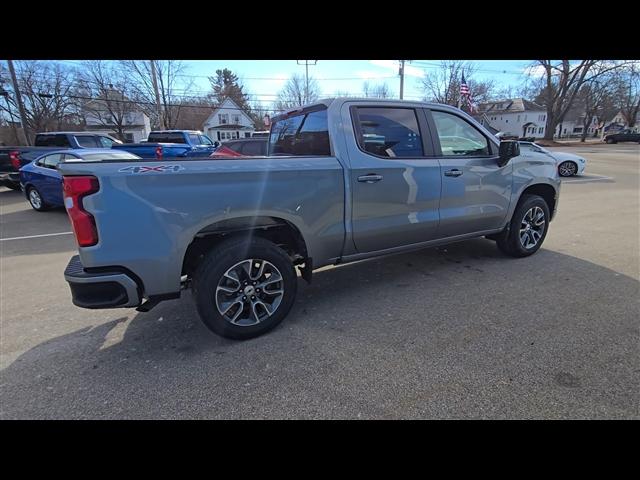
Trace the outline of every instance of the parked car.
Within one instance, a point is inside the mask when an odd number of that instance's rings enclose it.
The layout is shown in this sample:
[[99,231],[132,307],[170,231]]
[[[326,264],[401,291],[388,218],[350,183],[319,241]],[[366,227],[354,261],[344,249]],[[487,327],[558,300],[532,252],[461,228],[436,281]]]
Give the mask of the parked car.
[[114,145],[112,148],[133,153],[143,158],[202,157],[208,157],[214,152],[219,145],[219,142],[213,142],[210,138],[199,131],[187,130],[165,130],[161,131],[152,131],[146,141],[135,144],[126,144]]
[[555,159],[559,176],[566,177],[577,175],[581,175],[584,173],[586,165],[586,160],[585,158],[575,154],[564,152],[550,151],[535,143],[531,142],[519,141],[521,154],[536,153],[543,154]]
[[268,130],[264,130],[266,131],[256,131],[252,134],[251,138],[260,138],[269,137],[270,131]]
[[67,148],[74,149],[97,148],[111,148],[112,145],[121,143],[120,141],[108,135],[85,132],[48,132],[36,134],[34,146],[12,146],[0,148],[0,185],[16,190],[20,189],[20,181],[19,168],[31,162],[37,157],[48,151],[53,151]]
[[266,156],[268,152],[269,137],[260,137],[256,138],[252,137],[253,138],[242,139],[229,141],[222,144],[225,147],[246,156]]
[[636,142],[640,143],[640,132],[636,132],[630,129],[626,129],[620,132],[608,134],[604,136],[603,141],[609,144],[613,144],[623,142]]
[[117,152],[110,149],[90,149],[78,150],[64,149],[47,153],[38,157],[30,163],[22,167],[19,172],[21,186],[32,208],[38,211],[43,211],[53,207],[63,207],[62,176],[58,170],[60,162],[105,161],[137,161],[141,158],[128,152]]
[[306,281],[311,281],[313,269],[478,237],[489,237],[508,256],[525,257],[534,254],[543,243],[557,208],[561,184],[555,159],[545,155],[520,156],[518,142],[499,142],[491,133],[463,111],[447,105],[396,100],[334,98],[284,113],[273,118],[269,148],[271,156],[147,162],[147,170],[137,170],[119,162],[89,162],[63,163],[64,196],[79,248],[64,273],[75,305],[86,308],[136,307],[146,312],[160,301],[179,297],[183,288],[191,287],[200,317],[210,330],[228,338],[247,339],[264,333],[281,323],[294,303],[297,285],[296,267]]

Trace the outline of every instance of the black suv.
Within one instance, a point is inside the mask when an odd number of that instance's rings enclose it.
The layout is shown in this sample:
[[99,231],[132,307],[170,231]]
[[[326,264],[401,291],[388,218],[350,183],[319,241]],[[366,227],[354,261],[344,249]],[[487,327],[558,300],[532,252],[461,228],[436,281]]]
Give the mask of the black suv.
[[609,144],[614,144],[620,142],[636,142],[640,143],[640,132],[635,132],[630,129],[626,129],[621,132],[617,133],[608,134],[604,136],[604,141]]

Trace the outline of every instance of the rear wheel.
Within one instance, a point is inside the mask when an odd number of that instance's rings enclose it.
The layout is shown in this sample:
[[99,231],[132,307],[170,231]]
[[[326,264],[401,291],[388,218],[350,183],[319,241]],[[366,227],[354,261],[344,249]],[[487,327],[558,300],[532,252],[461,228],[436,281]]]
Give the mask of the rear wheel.
[[533,254],[540,248],[546,237],[550,216],[549,209],[543,198],[537,195],[524,195],[520,201],[514,213],[508,228],[500,234],[496,240],[496,244],[501,251],[509,256],[518,257],[525,257]]
[[558,171],[560,176],[565,177],[569,177],[575,175],[577,172],[578,167],[576,163],[570,161],[566,161],[561,163],[558,167]]
[[614,139],[610,138],[607,138],[606,141],[607,144],[612,144],[616,143]]
[[44,201],[39,191],[34,187],[28,187],[27,192],[27,198],[30,204],[34,210],[39,211],[43,211],[47,209],[48,205]]
[[288,314],[294,302],[297,288],[297,276],[292,262],[287,253],[271,242],[260,238],[250,239],[230,239],[217,246],[207,254],[195,273],[193,279],[194,296],[199,314],[206,326],[215,333],[227,338],[236,339],[248,339],[264,334],[278,325]]

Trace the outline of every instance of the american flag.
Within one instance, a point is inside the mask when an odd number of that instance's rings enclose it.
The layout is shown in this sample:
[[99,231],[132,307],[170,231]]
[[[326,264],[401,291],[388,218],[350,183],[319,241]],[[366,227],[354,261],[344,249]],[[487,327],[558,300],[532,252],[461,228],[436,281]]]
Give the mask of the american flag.
[[463,71],[462,76],[460,88],[460,95],[461,99],[465,99],[470,112],[474,111],[473,110],[473,104],[472,102],[470,90],[467,84],[464,76],[464,72]]

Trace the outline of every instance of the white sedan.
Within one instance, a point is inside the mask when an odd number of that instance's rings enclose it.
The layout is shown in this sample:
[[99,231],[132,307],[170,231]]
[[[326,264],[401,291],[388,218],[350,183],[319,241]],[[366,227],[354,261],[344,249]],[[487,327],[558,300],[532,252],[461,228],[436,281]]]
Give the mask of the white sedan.
[[563,177],[567,177],[575,175],[580,175],[584,173],[586,163],[586,159],[577,155],[571,153],[550,151],[541,146],[531,142],[519,141],[521,152],[532,152],[545,154],[550,156],[556,160],[559,175]]

